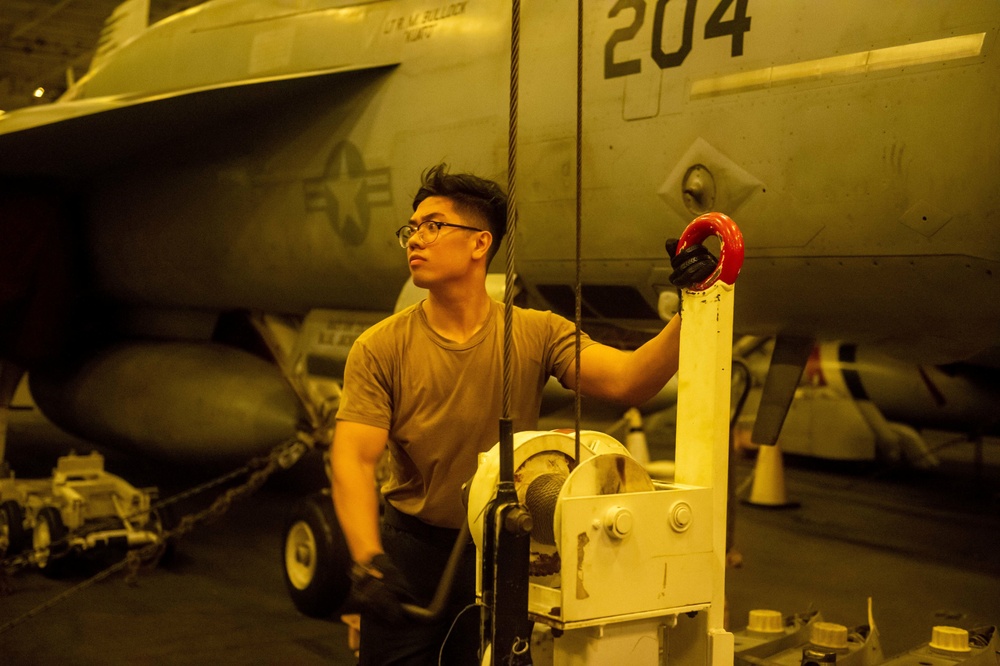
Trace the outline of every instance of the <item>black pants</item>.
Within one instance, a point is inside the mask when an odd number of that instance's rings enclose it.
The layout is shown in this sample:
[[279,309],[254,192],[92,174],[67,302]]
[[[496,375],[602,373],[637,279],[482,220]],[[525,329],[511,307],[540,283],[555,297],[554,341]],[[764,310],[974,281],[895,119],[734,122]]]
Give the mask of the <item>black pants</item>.
[[[440,663],[444,666],[477,666],[480,662],[478,657],[480,613],[478,607],[466,608],[475,602],[475,550],[470,541],[463,558],[448,606],[438,622],[430,624],[413,621],[401,626],[386,626],[376,615],[364,614],[361,623],[360,666],[432,666]],[[428,606],[437,588],[459,530],[432,527],[387,505],[382,521],[381,534],[384,550],[406,577],[421,606]]]

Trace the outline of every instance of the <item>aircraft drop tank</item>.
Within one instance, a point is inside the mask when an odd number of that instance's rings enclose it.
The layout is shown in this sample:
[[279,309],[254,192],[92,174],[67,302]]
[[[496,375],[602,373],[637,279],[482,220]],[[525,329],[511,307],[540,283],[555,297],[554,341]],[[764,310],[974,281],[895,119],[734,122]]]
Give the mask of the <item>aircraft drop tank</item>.
[[99,444],[126,446],[160,457],[175,460],[205,460],[230,461],[266,451],[279,442],[293,435],[302,412],[296,397],[275,366],[247,352],[217,344],[173,343],[135,343],[111,348],[95,355],[68,373],[32,372],[29,381],[33,398],[43,414],[64,430]]

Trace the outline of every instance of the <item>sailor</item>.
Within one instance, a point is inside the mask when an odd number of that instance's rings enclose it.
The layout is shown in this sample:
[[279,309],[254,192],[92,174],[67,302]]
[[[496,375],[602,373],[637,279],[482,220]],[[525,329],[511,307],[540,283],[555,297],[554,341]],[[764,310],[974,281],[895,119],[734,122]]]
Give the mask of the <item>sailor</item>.
[[[415,285],[428,290],[427,298],[373,326],[355,341],[348,358],[332,451],[333,499],[354,564],[352,598],[362,608],[360,665],[479,664],[479,614],[475,609],[475,552],[466,554],[447,610],[439,623],[427,624],[408,619],[400,604],[429,605],[465,516],[460,487],[476,472],[477,456],[496,444],[502,403],[504,305],[489,297],[485,284],[488,267],[506,232],[507,197],[498,184],[467,173],[450,173],[443,163],[426,171],[413,202],[413,216],[397,232]],[[510,415],[515,432],[536,429],[543,387],[550,375],[572,390],[578,382],[583,395],[636,406],[652,398],[677,371],[680,319],[675,315],[657,335],[631,353],[600,344],[581,334],[580,369],[576,365],[574,324],[551,312],[513,308]],[[688,279],[692,268],[714,267],[714,256],[683,253]],[[388,475],[376,494],[376,467],[388,447]]]

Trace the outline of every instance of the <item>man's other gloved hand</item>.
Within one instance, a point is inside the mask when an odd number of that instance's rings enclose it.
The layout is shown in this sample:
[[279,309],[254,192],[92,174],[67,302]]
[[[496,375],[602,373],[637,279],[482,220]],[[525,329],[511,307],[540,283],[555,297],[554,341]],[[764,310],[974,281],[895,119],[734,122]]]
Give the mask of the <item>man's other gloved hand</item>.
[[400,624],[404,618],[402,604],[415,604],[416,601],[402,573],[392,562],[388,555],[381,553],[373,557],[367,565],[354,564],[351,571],[351,596],[361,608],[362,612],[375,614],[383,621],[390,624]]
[[717,266],[719,260],[706,248],[700,244],[691,244],[679,253],[677,251],[678,239],[667,239],[665,247],[671,259],[673,271],[669,279],[672,284],[681,289],[685,289],[704,281],[713,273]]

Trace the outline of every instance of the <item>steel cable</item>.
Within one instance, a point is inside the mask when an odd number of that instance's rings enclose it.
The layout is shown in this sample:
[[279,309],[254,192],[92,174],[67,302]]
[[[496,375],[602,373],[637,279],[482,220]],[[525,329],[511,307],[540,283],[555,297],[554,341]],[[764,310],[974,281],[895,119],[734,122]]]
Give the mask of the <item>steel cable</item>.
[[520,0],[512,0],[509,114],[508,158],[508,199],[507,214],[505,283],[504,306],[502,415],[504,419],[510,419],[511,391],[512,318],[514,291],[514,265],[517,216],[516,179],[517,144],[518,125],[517,120],[518,111],[520,14]]
[[578,0],[577,15],[576,111],[576,126],[575,149],[576,154],[575,189],[576,208],[575,213],[575,313],[574,317],[575,329],[575,376],[574,397],[575,439],[575,461],[580,462],[580,431],[582,404],[580,389],[581,371],[582,285],[582,135],[583,39],[583,0]]

